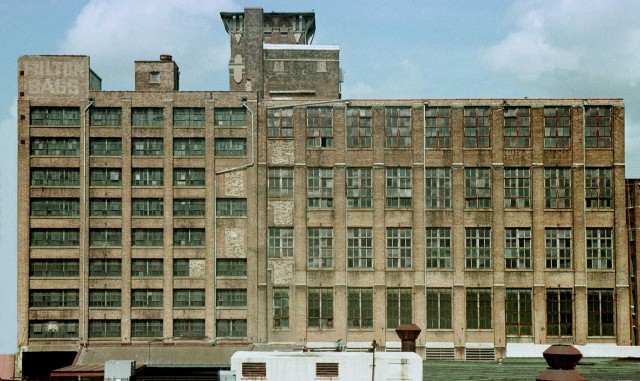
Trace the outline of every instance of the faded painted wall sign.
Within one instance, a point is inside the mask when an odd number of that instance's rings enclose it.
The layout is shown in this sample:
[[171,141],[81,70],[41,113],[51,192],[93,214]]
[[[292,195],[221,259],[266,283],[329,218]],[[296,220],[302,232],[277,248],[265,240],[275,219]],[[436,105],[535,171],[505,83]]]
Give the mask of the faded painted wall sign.
[[62,59],[58,58],[42,56],[23,57],[21,69],[24,71],[24,94],[43,95],[72,96],[77,96],[87,92],[88,88],[89,72],[88,57],[66,57]]

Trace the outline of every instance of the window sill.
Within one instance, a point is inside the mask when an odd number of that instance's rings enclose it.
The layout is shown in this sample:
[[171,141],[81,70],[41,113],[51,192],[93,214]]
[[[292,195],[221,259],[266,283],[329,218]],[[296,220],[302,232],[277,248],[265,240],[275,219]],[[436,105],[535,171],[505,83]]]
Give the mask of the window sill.
[[506,268],[505,266],[505,271],[516,272],[532,272],[534,271],[533,268]]
[[247,306],[216,306],[215,308],[218,310],[247,310]]
[[533,209],[530,207],[516,208],[518,207],[506,207],[504,208],[505,212],[532,212]]
[[92,310],[106,310],[121,309],[121,306],[114,307],[104,306],[97,307],[95,306],[89,306],[89,309]]
[[436,147],[425,147],[425,150],[430,151],[453,151],[453,148],[449,147],[442,148]]
[[495,270],[492,268],[465,268],[465,272],[477,271],[482,272],[491,272]]
[[205,156],[204,154],[200,155],[175,155],[174,153],[173,158],[176,159],[196,159],[205,158]]
[[454,270],[450,267],[428,267],[424,270],[426,271],[435,272],[453,272]]
[[[121,215],[117,216],[106,216],[92,215],[91,214],[90,219],[106,219],[104,218],[113,219],[118,219],[122,217]],[[135,218],[137,216],[131,216]]]

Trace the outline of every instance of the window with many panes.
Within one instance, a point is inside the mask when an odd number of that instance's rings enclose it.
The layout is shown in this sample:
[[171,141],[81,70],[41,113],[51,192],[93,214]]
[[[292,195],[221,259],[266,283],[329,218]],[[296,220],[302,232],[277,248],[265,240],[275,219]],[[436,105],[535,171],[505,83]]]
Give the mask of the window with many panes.
[[612,184],[612,172],[611,168],[586,168],[585,173],[585,199],[587,208],[611,208],[613,191]]
[[131,289],[131,307],[163,307],[163,289]]
[[425,206],[427,209],[446,208],[451,208],[451,168],[425,168]]
[[563,209],[567,208],[571,208],[571,168],[544,168],[545,184],[545,208]]
[[79,215],[79,199],[73,198],[32,198],[30,201],[30,214],[34,217],[74,217]]
[[221,307],[247,307],[247,289],[216,289],[216,306]]
[[121,259],[89,259],[89,276],[94,277],[120,277],[122,272]]
[[120,168],[90,168],[90,186],[121,186],[122,182],[122,174]]
[[80,126],[80,109],[77,107],[31,107],[30,112],[30,124],[36,126]]
[[201,187],[205,186],[206,179],[205,174],[205,168],[174,168],[173,179],[173,186],[197,187]]
[[347,207],[354,208],[371,208],[373,195],[372,190],[372,172],[371,168],[347,168],[346,177]]
[[490,168],[464,168],[465,180],[465,185],[464,189],[465,193],[465,208],[476,209],[491,208],[491,172]]
[[529,168],[504,168],[504,204],[505,208],[531,208],[531,172]]
[[180,337],[205,338],[205,319],[173,319],[173,337]]
[[246,109],[241,107],[242,108],[216,108],[214,111],[214,122],[215,126],[222,127],[230,127],[247,126],[247,113]]
[[268,168],[268,197],[281,198],[289,198],[293,196],[294,186],[294,168]]
[[89,289],[89,307],[100,308],[113,308],[121,306],[121,289]]
[[247,337],[247,319],[216,319],[216,337]]
[[307,244],[308,266],[309,269],[329,269],[333,268],[333,228],[307,228]]
[[92,247],[118,247],[122,246],[122,230],[119,228],[91,228],[89,236],[89,245]]
[[347,268],[372,268],[373,262],[373,237],[372,228],[360,227],[356,228],[352,227],[347,229]]
[[78,307],[78,303],[79,291],[77,290],[58,289],[52,290],[43,290],[31,289],[29,292],[29,307],[42,308]]
[[333,107],[309,107],[307,110],[307,147],[314,148],[324,148],[333,147]]
[[177,107],[173,109],[173,126],[200,127],[205,127],[205,109],[200,107],[187,108]]
[[173,289],[173,306],[178,308],[195,307],[205,307],[205,289]]
[[205,156],[205,138],[173,138],[173,153],[174,157],[200,157]]
[[333,168],[307,168],[307,206],[310,208],[329,208],[333,207]]
[[272,227],[268,229],[268,254],[270,258],[293,258],[294,252],[294,228],[276,227]]
[[273,288],[273,329],[284,329],[289,328],[289,290],[286,288]]
[[132,181],[132,186],[146,186],[144,187],[154,186],[154,187],[163,185],[163,168],[133,168],[131,177]]
[[451,116],[451,107],[425,107],[425,147],[439,149],[451,147],[451,126],[450,122]]
[[30,231],[30,245],[33,247],[79,247],[79,229],[75,229],[71,228],[67,229],[63,228],[32,228]]
[[347,107],[346,126],[346,144],[348,148],[372,148],[372,115],[370,107]]
[[614,323],[614,296],[613,289],[589,289],[587,292],[588,314],[588,336],[615,336]]
[[163,229],[159,228],[138,228],[136,229],[132,229],[132,246],[137,247],[163,247]]
[[46,320],[29,320],[29,338],[33,339],[56,338],[78,338],[78,320],[52,320],[48,319]]
[[412,320],[412,288],[387,288],[386,293],[386,325],[387,329],[394,329],[401,324],[411,324]]
[[237,277],[247,277],[247,260],[244,258],[220,258],[216,260],[216,276]]
[[158,338],[162,337],[163,333],[163,321],[154,319],[152,320],[147,320],[131,319],[131,338]]
[[505,302],[505,324],[506,334],[510,336],[530,336],[533,334],[532,323],[533,310],[532,291],[529,289],[506,289]]
[[592,106],[590,107],[585,107],[585,147],[590,148],[607,148],[611,147],[612,131],[612,111],[610,106]]
[[93,320],[89,320],[89,338],[119,338],[121,335],[121,320]]
[[490,141],[490,132],[489,107],[464,107],[464,133],[465,139],[464,148],[488,148],[491,146]]
[[215,157],[246,157],[247,151],[247,143],[245,138],[215,138]]
[[163,155],[163,138],[133,138],[131,145],[132,152],[132,156],[138,156],[155,157]]
[[30,179],[30,184],[33,186],[79,186],[79,168],[31,168]]
[[122,215],[122,200],[117,198],[90,198],[90,216],[95,217],[113,217]]
[[504,107],[504,144],[505,148],[525,148],[531,146],[530,109],[529,107]]
[[570,107],[544,107],[544,129],[545,133],[544,144],[544,148],[569,148],[571,145],[571,134],[570,111]]
[[90,156],[122,156],[122,138],[117,138],[92,137],[90,140]]
[[131,212],[133,217],[157,217],[163,215],[163,198],[132,198]]
[[267,129],[268,137],[280,139],[289,138],[293,137],[293,108],[276,108],[274,109],[267,109]]
[[32,138],[30,146],[30,154],[34,156],[79,156],[79,138]]
[[205,199],[174,199],[173,204],[173,213],[174,217],[201,217],[205,216],[205,212],[206,208],[205,203]]
[[75,277],[79,276],[79,259],[31,259],[29,263],[29,277]]
[[205,276],[205,259],[184,259],[173,259],[173,277],[188,277],[201,278]]
[[451,268],[451,228],[447,227],[440,227],[436,228],[426,228],[425,248],[426,266],[428,268]]
[[217,198],[216,201],[216,216],[221,217],[247,217],[247,199],[243,198]]
[[613,269],[613,230],[610,228],[586,228],[586,245],[587,267],[589,269]]
[[474,330],[488,329],[492,329],[492,297],[490,288],[468,288],[466,291],[466,323],[467,329],[476,329]]
[[164,275],[163,259],[156,259],[158,258],[150,259],[145,258],[141,259],[131,259],[131,277],[160,277]]
[[308,288],[307,293],[307,327],[313,329],[333,329],[334,324],[333,315],[333,288]]
[[132,126],[151,127],[162,127],[164,123],[164,112],[163,108],[159,107],[144,107],[140,108],[132,108],[131,110]]
[[386,186],[385,190],[386,204],[387,208],[412,208],[412,169],[409,167],[388,167],[386,170]]
[[122,109],[115,107],[91,107],[90,110],[90,126],[121,126],[122,122]]
[[173,243],[174,247],[205,247],[205,228],[174,228],[173,235]]
[[426,288],[426,312],[427,330],[451,330],[452,326],[452,293],[450,288]]
[[465,228],[465,267],[468,269],[487,269],[491,268],[491,228]]
[[412,268],[412,228],[386,228],[386,250],[387,268],[391,269],[394,268]]
[[370,288],[349,288],[347,295],[347,309],[348,329],[373,329],[373,290]]
[[572,321],[573,323],[572,312],[572,293],[571,289],[546,289],[546,312],[547,336],[550,337],[573,336],[573,332]]
[[545,228],[545,247],[546,269],[570,269],[572,266],[572,237],[571,228]]
[[510,269],[530,269],[532,257],[531,254],[531,228],[505,228],[505,268]]
[[385,147],[392,148],[407,148],[411,147],[411,107],[385,107]]

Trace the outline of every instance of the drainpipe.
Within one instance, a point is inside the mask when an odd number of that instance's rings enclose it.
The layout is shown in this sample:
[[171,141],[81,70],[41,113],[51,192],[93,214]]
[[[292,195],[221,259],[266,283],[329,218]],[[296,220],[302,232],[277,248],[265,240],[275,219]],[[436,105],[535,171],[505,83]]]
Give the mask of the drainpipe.
[[[586,162],[586,110],[589,105],[588,99],[583,100],[583,140],[582,144],[583,156],[583,213],[584,217],[583,224],[583,232],[584,240],[583,238],[584,252],[584,261],[585,279],[584,283],[586,303],[585,304],[585,316],[589,316],[588,303],[588,260],[586,250],[587,252],[587,199],[586,195],[587,189],[586,171],[587,167]],[[575,321],[576,317],[574,315],[572,323],[575,328]],[[573,341],[575,342],[575,332]]]
[[87,346],[87,334],[86,313],[88,304],[86,298],[86,253],[85,248],[86,242],[86,238],[88,234],[87,223],[88,214],[87,201],[88,186],[87,175],[87,153],[88,149],[87,144],[87,112],[95,103],[94,99],[90,97],[86,106],[83,111],[82,149],[82,190],[81,194],[82,198],[81,202],[84,212],[81,223],[80,261],[81,271],[81,292],[83,302],[81,306],[82,326],[81,336],[82,334],[81,346]]

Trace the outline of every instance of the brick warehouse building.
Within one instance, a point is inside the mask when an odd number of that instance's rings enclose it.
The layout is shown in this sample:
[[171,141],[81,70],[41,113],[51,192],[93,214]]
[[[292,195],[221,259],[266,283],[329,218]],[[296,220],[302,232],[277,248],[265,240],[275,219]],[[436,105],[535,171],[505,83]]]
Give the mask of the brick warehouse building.
[[624,158],[624,105],[622,99],[342,99],[338,47],[310,45],[316,28],[314,13],[264,13],[257,7],[242,12],[221,14],[231,44],[230,91],[179,91],[179,69],[170,56],[135,63],[135,91],[101,91],[101,78],[91,70],[88,56],[22,56],[18,63],[18,227],[18,345],[25,354],[44,352],[74,353],[80,348],[118,346],[138,348],[151,363],[151,347],[174,342],[193,346],[234,343],[292,343],[321,346],[341,340],[349,350],[375,340],[390,349],[399,341],[394,329],[401,323],[414,323],[423,329],[417,345],[422,354],[443,358],[504,357],[508,343],[637,344],[636,318],[637,284],[628,238]]

